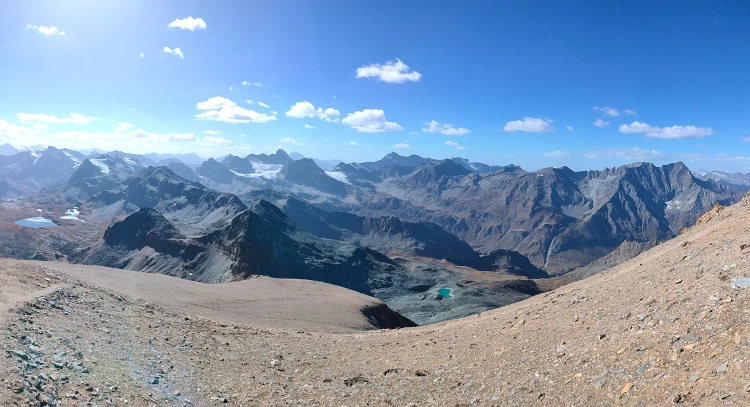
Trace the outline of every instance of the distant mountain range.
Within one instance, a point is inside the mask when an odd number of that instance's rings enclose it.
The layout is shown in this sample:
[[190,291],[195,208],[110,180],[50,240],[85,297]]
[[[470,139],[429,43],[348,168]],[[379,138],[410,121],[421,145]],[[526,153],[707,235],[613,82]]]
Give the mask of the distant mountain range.
[[[737,200],[750,182],[747,176],[715,172],[694,176],[682,162],[659,167],[644,162],[600,171],[575,172],[565,167],[528,172],[515,165],[493,166],[456,157],[444,160],[390,153],[376,162],[338,163],[331,169],[321,168],[317,161],[294,153],[295,159],[281,149],[272,154],[228,155],[219,160],[210,159],[199,163],[196,155],[155,154],[141,155],[114,152],[86,155],[74,151],[40,147],[0,158],[0,195],[14,197],[37,193],[43,188],[62,188],[64,195],[80,200],[85,198],[99,219],[115,219],[143,207],[154,207],[175,224],[196,230],[227,221],[265,191],[274,191],[298,200],[284,200],[283,209],[295,202],[294,208],[308,207],[323,210],[326,214],[306,209],[306,218],[288,209],[290,216],[309,222],[309,232],[319,235],[329,234],[338,239],[372,245],[382,250],[402,249],[412,244],[419,247],[412,237],[430,233],[427,228],[417,232],[417,225],[432,224],[469,244],[478,255],[490,255],[498,249],[515,251],[528,257],[534,266],[553,275],[581,267],[611,252],[626,241],[637,242],[671,239],[715,203],[728,204]],[[150,188],[167,188],[175,188],[172,193],[149,202]],[[389,236],[396,243],[388,245],[376,238],[378,230],[401,230]],[[229,210],[225,208],[220,192],[240,196]],[[344,213],[357,216],[354,226],[337,223]],[[182,199],[179,194],[200,190],[200,198]],[[170,171],[147,170],[165,164]],[[167,180],[165,185],[152,179],[157,175]],[[329,223],[328,231],[311,225]]]

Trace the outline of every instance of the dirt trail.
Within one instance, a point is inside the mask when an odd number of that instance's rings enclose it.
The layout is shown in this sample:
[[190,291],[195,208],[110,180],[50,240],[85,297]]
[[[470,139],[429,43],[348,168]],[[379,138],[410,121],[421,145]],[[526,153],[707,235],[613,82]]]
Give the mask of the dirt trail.
[[[732,288],[734,278],[750,277],[750,202],[745,201],[726,209],[674,239],[608,271],[515,304],[467,318],[423,327],[353,333],[338,333],[215,322],[208,318],[185,318],[185,313],[143,301],[119,297],[95,288],[72,285],[46,296],[1,333],[6,348],[26,351],[28,361],[10,352],[4,360],[6,377],[0,387],[22,390],[13,400],[21,402],[40,393],[29,390],[42,373],[59,375],[39,385],[66,405],[94,404],[120,406],[152,405],[325,406],[555,406],[750,405],[750,323],[748,312],[749,289]],[[49,366],[56,354],[64,365],[59,371]],[[28,363],[43,358],[43,366],[29,371]],[[31,344],[44,355],[29,357]]]

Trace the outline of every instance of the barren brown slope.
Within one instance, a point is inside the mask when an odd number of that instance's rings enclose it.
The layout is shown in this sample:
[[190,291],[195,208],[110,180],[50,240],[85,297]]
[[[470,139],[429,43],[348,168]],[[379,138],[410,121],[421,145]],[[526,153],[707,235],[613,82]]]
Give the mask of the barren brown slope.
[[10,263],[20,269],[25,264],[66,274],[88,284],[122,295],[145,301],[170,311],[203,318],[226,324],[240,324],[278,328],[347,332],[377,329],[376,319],[380,317],[393,318],[392,324],[382,327],[398,327],[400,322],[410,325],[407,321],[396,321],[397,314],[391,311],[379,300],[353,291],[329,284],[306,280],[259,277],[236,282],[220,284],[205,284],[159,274],[153,274],[95,266],[86,266],[57,262],[28,261]]
[[[747,315],[748,290],[731,288],[731,279],[750,275],[750,204],[747,200],[724,210],[682,235],[606,272],[518,303],[464,319],[416,328],[355,333],[334,333],[268,329],[257,326],[222,326],[207,320],[184,320],[181,314],[147,307],[143,303],[116,299],[99,290],[72,289],[73,294],[53,298],[69,315],[56,308],[41,306],[24,318],[34,320],[6,328],[9,347],[28,346],[29,337],[37,338],[37,346],[50,352],[63,345],[81,352],[80,360],[91,372],[82,374],[70,369],[71,382],[59,387],[64,393],[73,387],[97,403],[108,397],[116,406],[120,398],[130,398],[134,404],[183,405],[187,399],[198,405],[217,405],[223,402],[244,406],[311,405],[337,406],[398,405],[592,406],[607,405],[746,405],[750,402],[749,385],[750,326]],[[79,379],[99,388],[94,397],[77,383]],[[115,391],[104,386],[108,383],[122,383]],[[33,333],[53,332],[49,337]]]

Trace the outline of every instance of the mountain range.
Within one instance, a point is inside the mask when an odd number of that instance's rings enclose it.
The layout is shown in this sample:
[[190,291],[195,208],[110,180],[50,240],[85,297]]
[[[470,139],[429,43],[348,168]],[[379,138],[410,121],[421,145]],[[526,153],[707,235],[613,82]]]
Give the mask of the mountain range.
[[[435,322],[514,302],[559,284],[581,279],[634,256],[652,246],[652,242],[669,240],[691,225],[712,206],[735,203],[742,194],[736,182],[720,182],[718,174],[696,176],[681,162],[660,166],[642,162],[598,171],[574,171],[566,167],[527,171],[515,165],[493,166],[456,157],[442,160],[391,153],[376,162],[339,162],[331,169],[322,169],[316,160],[279,150],[272,154],[230,155],[197,163],[194,156],[129,154],[118,151],[88,154],[48,147],[39,147],[0,157],[0,193],[17,199],[14,205],[63,212],[74,206],[83,223],[68,224],[55,233],[61,241],[36,258],[61,258],[93,264],[174,275],[206,282],[233,281],[255,275],[313,279],[343,286],[381,299],[417,323]],[[474,293],[466,301],[446,307],[424,300],[440,287]],[[11,253],[34,253],[32,247],[10,249]],[[32,238],[14,241],[39,244]]]

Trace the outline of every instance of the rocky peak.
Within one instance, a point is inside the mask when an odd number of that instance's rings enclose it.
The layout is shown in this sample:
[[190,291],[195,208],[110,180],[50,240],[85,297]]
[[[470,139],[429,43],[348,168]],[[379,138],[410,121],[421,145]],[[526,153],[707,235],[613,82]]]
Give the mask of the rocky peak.
[[347,191],[346,184],[331,177],[327,174],[311,159],[304,158],[299,160],[291,161],[284,165],[277,175],[278,178],[286,180],[293,183],[312,187],[324,192],[336,195],[346,195]]
[[128,216],[123,220],[108,227],[104,234],[104,241],[108,244],[114,246],[123,245],[129,248],[140,248],[146,246],[159,246],[163,245],[165,240],[176,238],[181,236],[177,228],[173,225],[163,216],[155,210],[150,208],[142,208]]

